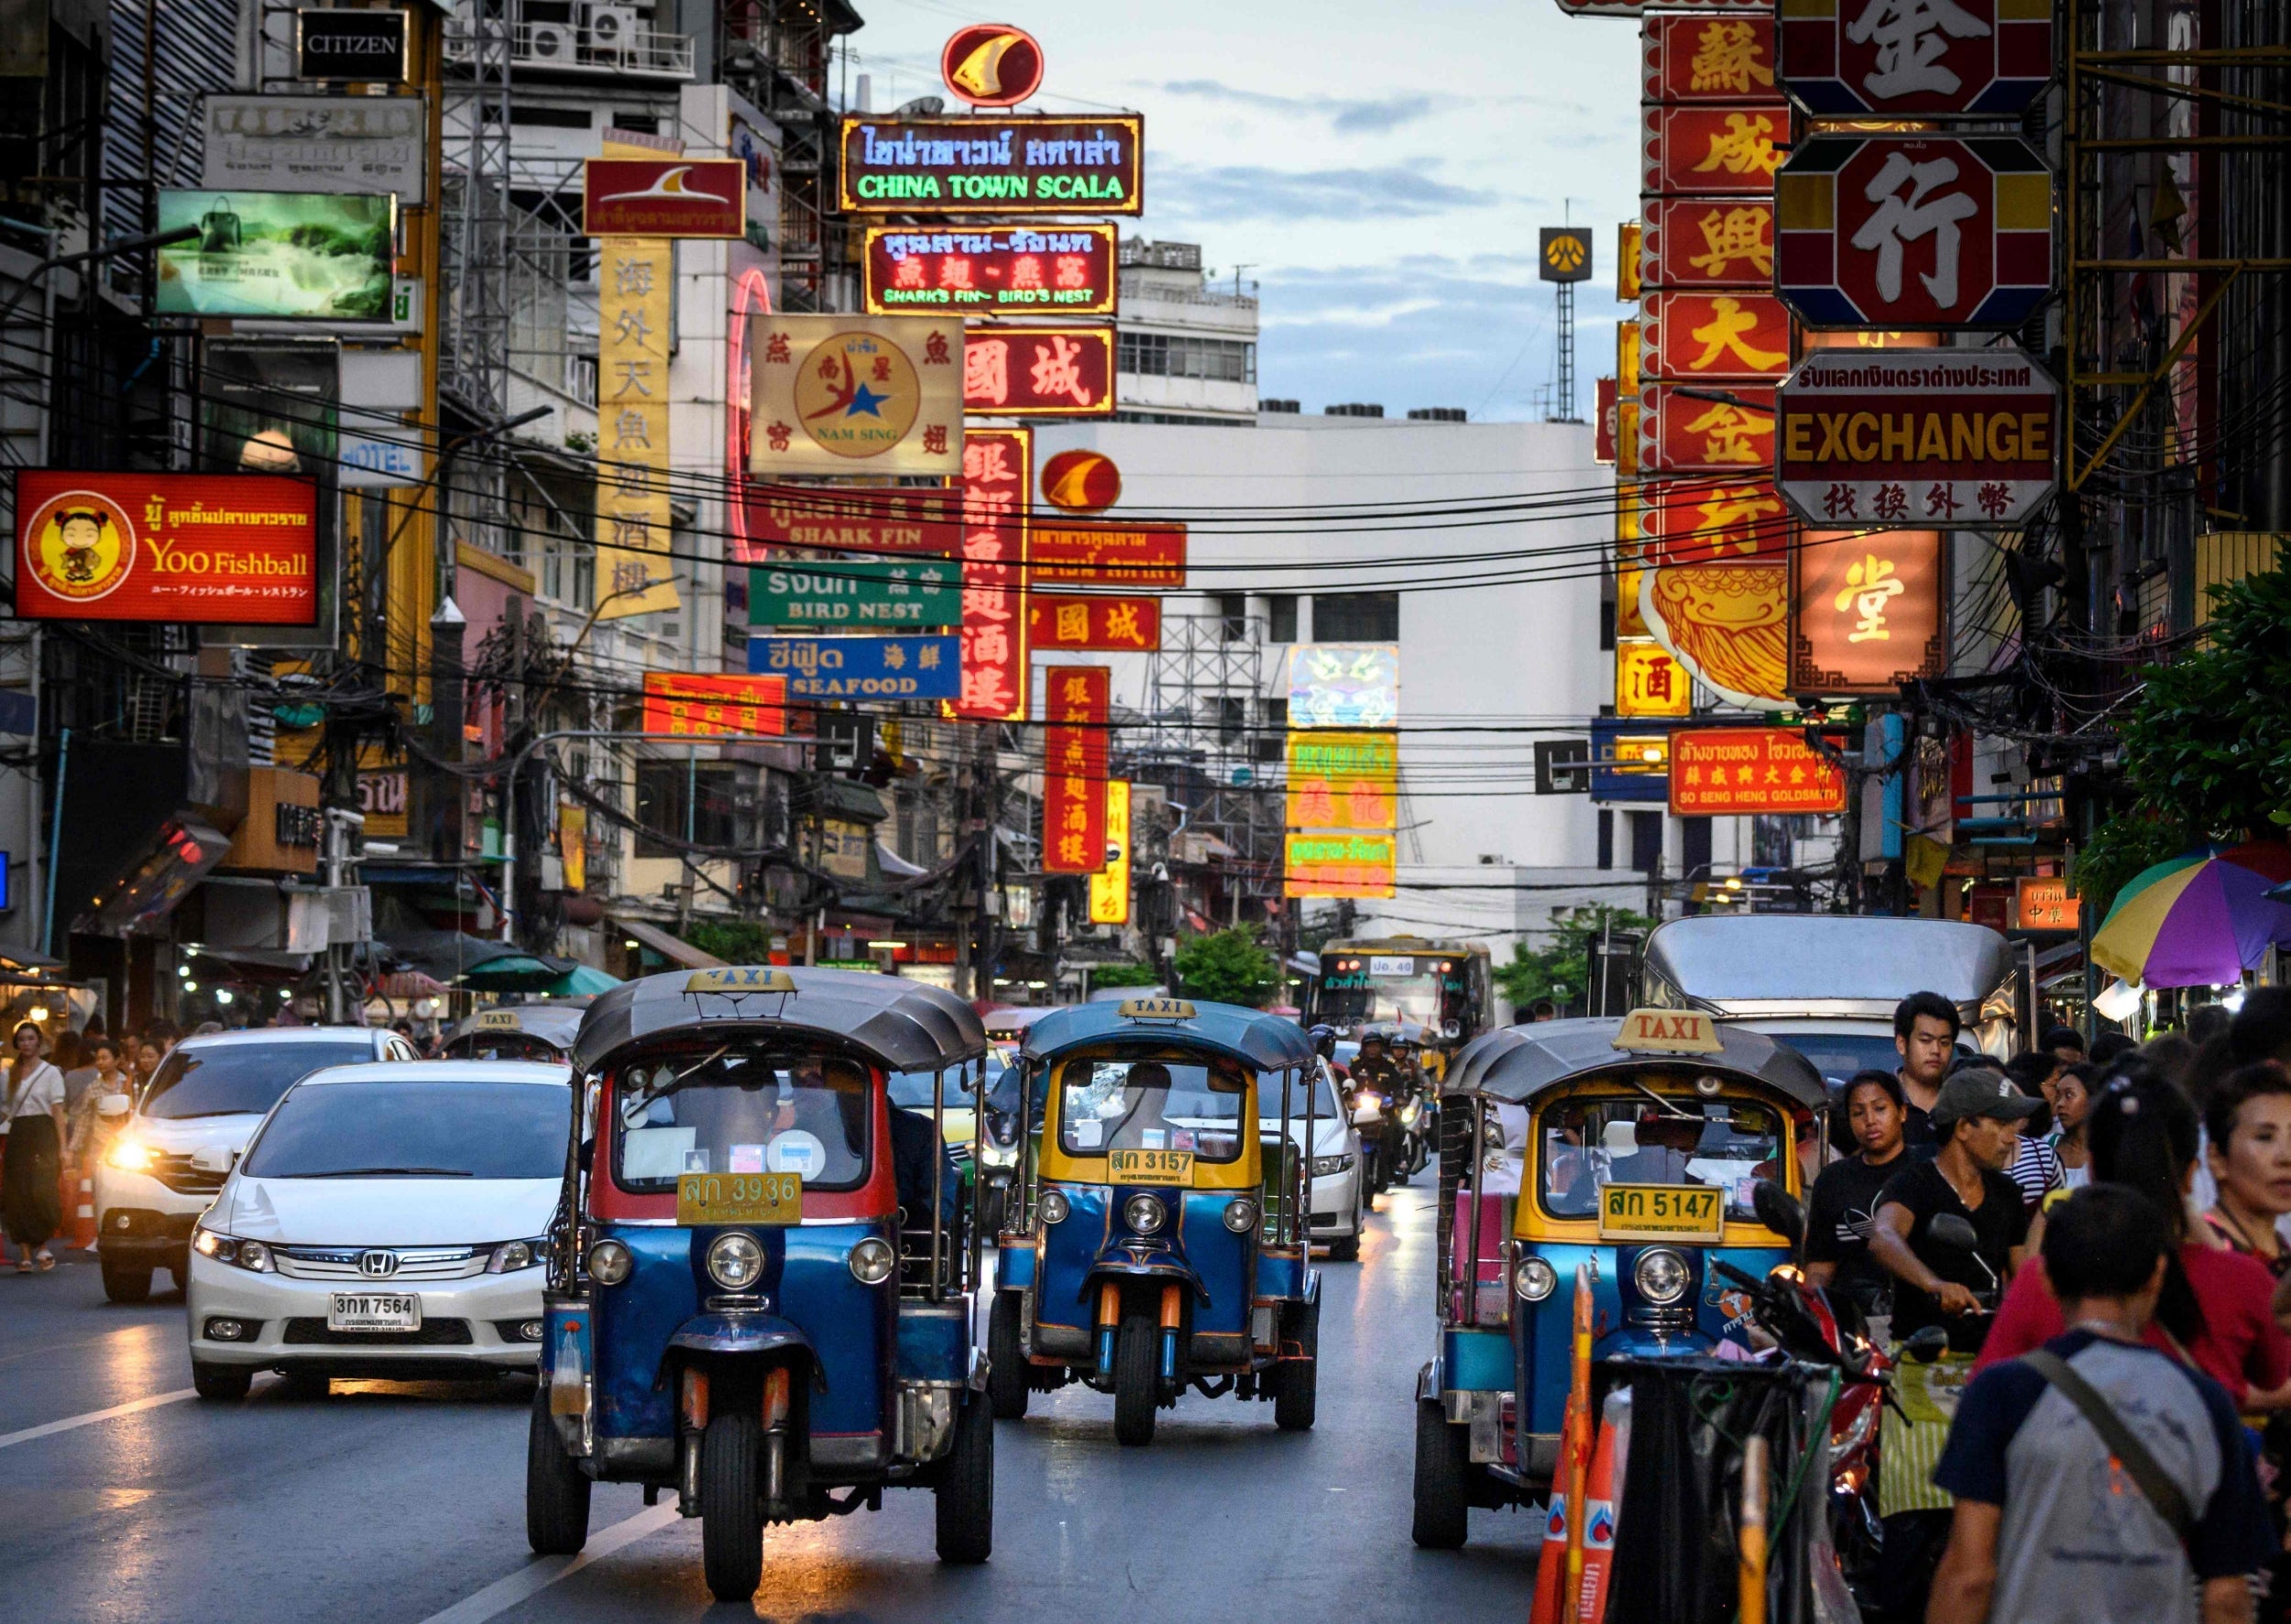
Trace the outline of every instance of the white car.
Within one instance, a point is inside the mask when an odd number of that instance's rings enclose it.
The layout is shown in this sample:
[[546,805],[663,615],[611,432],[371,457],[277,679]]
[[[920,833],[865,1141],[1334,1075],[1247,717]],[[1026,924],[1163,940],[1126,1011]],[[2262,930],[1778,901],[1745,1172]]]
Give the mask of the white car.
[[[1311,1096],[1312,1134],[1311,1222],[1314,1244],[1327,1245],[1332,1259],[1346,1261],[1358,1259],[1365,1209],[1360,1135],[1344,1114],[1329,1075],[1316,1067]],[[1304,1088],[1299,1087],[1289,1101],[1288,1134],[1292,1145],[1304,1145],[1307,1101]],[[1281,1130],[1281,1094],[1276,1088],[1260,1094],[1261,1129],[1277,1135]]]
[[187,1323],[194,1386],[203,1399],[241,1398],[262,1368],[320,1384],[334,1375],[477,1377],[535,1368],[543,1331],[544,1253],[565,1169],[573,1119],[568,1068],[523,1062],[442,1061],[352,1066],[318,1072],[297,1082],[274,1107],[193,1234],[189,1271]]
[[185,1038],[168,1055],[109,1147],[95,1175],[98,1250],[106,1296],[115,1302],[142,1301],[148,1295],[155,1268],[167,1268],[179,1285],[186,1279],[187,1251],[194,1223],[217,1193],[264,1114],[297,1080],[322,1068],[418,1058],[404,1037],[386,1029],[317,1026],[247,1030]]

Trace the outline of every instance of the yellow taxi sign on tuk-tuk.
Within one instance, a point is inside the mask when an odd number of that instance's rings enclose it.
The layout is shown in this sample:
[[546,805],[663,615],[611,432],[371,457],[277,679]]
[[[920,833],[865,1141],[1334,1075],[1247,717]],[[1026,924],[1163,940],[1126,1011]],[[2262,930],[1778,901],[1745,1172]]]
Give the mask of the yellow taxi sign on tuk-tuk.
[[499,1009],[480,1012],[472,1022],[473,1030],[521,1030],[522,1024],[519,1013],[512,1009]]
[[1118,1006],[1117,1014],[1120,1018],[1135,1020],[1167,1020],[1184,1021],[1195,1018],[1197,1012],[1191,1002],[1167,997],[1137,997],[1124,1000]]
[[1719,1244],[1724,1238],[1725,1191],[1717,1186],[1608,1184],[1599,1188],[1598,1234],[1602,1241],[1674,1241],[1696,1244]]
[[723,1224],[792,1225],[801,1222],[803,1180],[798,1173],[684,1173],[677,1180],[676,1223],[681,1228]]
[[724,966],[696,971],[688,978],[684,991],[687,993],[792,993],[797,991],[792,975],[784,968],[773,966]]
[[1628,1014],[1612,1042],[1615,1048],[1626,1051],[1707,1055],[1720,1053],[1723,1047],[1711,1015],[1699,1012],[1641,1007]]
[[1108,1155],[1108,1182],[1114,1185],[1151,1185],[1189,1187],[1192,1185],[1195,1153],[1190,1150],[1148,1149],[1113,1149]]

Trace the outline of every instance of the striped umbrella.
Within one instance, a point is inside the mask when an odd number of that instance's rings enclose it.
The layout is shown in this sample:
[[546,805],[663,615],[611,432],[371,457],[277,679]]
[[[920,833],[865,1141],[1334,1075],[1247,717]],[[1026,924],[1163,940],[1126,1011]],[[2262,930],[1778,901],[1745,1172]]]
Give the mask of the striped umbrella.
[[2124,886],[2091,942],[2091,957],[2099,966],[2134,984],[2152,988],[2231,984],[2259,961],[2269,944],[2291,942],[2291,905],[2267,896],[2270,890],[2291,879],[2291,848],[2275,841],[2254,841],[2191,852],[2143,871]]

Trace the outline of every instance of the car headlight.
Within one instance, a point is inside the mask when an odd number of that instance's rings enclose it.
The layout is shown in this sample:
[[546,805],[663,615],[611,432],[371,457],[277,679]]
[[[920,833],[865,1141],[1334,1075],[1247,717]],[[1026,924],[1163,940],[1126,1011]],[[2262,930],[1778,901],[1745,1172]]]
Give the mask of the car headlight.
[[1056,1224],[1063,1222],[1069,1214],[1070,1207],[1068,1198],[1060,1191],[1053,1190],[1046,1192],[1040,1197],[1037,1207],[1042,1222],[1047,1224]]
[[849,1256],[849,1266],[853,1276],[863,1284],[871,1286],[880,1285],[890,1277],[896,1266],[896,1255],[893,1247],[882,1238],[870,1236],[855,1244]]
[[745,1291],[760,1279],[763,1266],[763,1249],[754,1237],[743,1232],[733,1231],[718,1235],[709,1245],[706,1258],[708,1276],[727,1291]]
[[1691,1281],[1691,1272],[1685,1260],[1678,1252],[1666,1248],[1655,1248],[1640,1253],[1634,1267],[1634,1280],[1640,1296],[1654,1306],[1667,1306],[1676,1303],[1686,1294]]
[[1257,1211],[1254,1202],[1244,1198],[1237,1198],[1227,1204],[1222,1213],[1222,1220],[1228,1230],[1237,1234],[1246,1234],[1256,1225]]
[[1166,1209],[1156,1197],[1139,1192],[1129,1197],[1124,1205],[1123,1213],[1125,1224],[1137,1234],[1154,1234],[1163,1227],[1167,1218]]
[[595,1243],[588,1251],[587,1265],[589,1275],[597,1283],[608,1287],[617,1286],[630,1278],[633,1267],[633,1255],[625,1244],[614,1238],[607,1237]]
[[1513,1288],[1518,1296],[1529,1302],[1540,1302],[1550,1297],[1557,1286],[1557,1274],[1552,1265],[1540,1256],[1531,1256],[1519,1261],[1513,1272]]
[[499,1274],[518,1271],[538,1266],[543,1262],[549,1240],[545,1236],[510,1242],[495,1247],[488,1262],[486,1273]]
[[202,1227],[195,1231],[192,1245],[196,1252],[218,1261],[255,1272],[273,1272],[274,1265],[267,1245],[259,1241],[236,1239],[222,1233]]
[[126,1136],[116,1139],[104,1155],[105,1164],[117,1170],[137,1172],[148,1170],[156,1158],[156,1154],[149,1145],[132,1136]]
[[1314,1177],[1332,1176],[1346,1171],[1353,1166],[1353,1158],[1350,1153],[1314,1158],[1311,1170]]

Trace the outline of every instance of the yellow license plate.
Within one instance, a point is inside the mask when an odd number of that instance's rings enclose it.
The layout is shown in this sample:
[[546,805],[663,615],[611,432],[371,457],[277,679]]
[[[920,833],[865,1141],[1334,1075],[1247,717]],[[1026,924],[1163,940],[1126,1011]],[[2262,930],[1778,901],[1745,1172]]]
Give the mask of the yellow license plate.
[[1158,1185],[1189,1187],[1192,1184],[1195,1153],[1189,1150],[1115,1149],[1109,1153],[1109,1182],[1118,1185]]
[[1598,1234],[1605,1240],[1674,1240],[1714,1244],[1723,1240],[1725,1191],[1717,1187],[1610,1184],[1600,1188]]
[[729,1224],[792,1225],[800,1222],[803,1182],[801,1175],[789,1173],[719,1174],[685,1173],[678,1177],[676,1223],[685,1227]]

